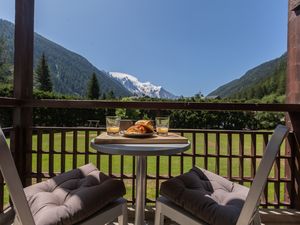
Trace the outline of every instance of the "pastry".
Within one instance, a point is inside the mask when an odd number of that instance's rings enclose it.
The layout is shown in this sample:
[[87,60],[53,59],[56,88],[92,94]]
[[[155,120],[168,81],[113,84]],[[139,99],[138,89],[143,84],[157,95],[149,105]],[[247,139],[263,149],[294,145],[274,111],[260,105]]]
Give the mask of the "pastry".
[[151,121],[149,120],[138,120],[134,125],[130,127],[126,130],[126,134],[138,134],[153,133],[154,131],[153,125]]
[[154,128],[151,120],[139,120],[134,124],[137,125],[142,125],[147,129],[147,133],[151,133],[154,132]]
[[145,126],[143,125],[135,125],[130,127],[126,130],[126,134],[143,134],[147,133],[147,130]]

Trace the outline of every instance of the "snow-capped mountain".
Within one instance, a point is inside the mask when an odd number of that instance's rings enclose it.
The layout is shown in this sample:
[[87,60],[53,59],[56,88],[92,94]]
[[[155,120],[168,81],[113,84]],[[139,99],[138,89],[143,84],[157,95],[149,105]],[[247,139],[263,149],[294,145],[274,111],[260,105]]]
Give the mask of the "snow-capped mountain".
[[110,76],[112,77],[122,84],[129,91],[133,94],[138,96],[140,97],[144,96],[148,96],[154,98],[161,98],[174,99],[178,97],[175,95],[165,90],[163,87],[154,85],[149,82],[141,82],[134,76],[128,74],[117,72],[109,72]]

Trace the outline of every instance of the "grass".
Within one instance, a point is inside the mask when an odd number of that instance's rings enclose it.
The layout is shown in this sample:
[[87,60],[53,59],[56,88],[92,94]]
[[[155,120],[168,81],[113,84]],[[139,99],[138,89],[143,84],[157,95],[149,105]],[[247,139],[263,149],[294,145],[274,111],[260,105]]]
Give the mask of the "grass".
[[[180,174],[180,157],[173,155],[170,166],[167,158],[169,157],[161,156],[159,160],[159,176],[168,175],[169,165],[171,168],[171,175],[175,176]],[[54,173],[60,173],[61,169],[61,133],[54,133],[54,149],[57,153],[54,154]],[[42,156],[42,172],[49,172],[49,134],[43,134],[42,144],[42,148],[45,152]],[[157,157],[148,157],[147,171],[148,175],[156,176],[157,167],[156,166]],[[132,176],[133,168],[133,158],[130,156],[124,156],[124,173]],[[196,135],[196,154],[204,154],[204,135],[200,133]],[[208,134],[208,154],[216,154],[216,134]],[[85,132],[78,132],[77,141],[77,152],[81,153],[85,152]],[[155,196],[156,184],[155,180],[147,180],[147,198],[154,200]],[[221,176],[227,176],[228,168],[228,162],[227,158],[221,157],[219,159],[219,171]],[[227,147],[228,143],[226,134],[220,134],[220,155],[227,155]],[[238,155],[240,142],[238,134],[232,134],[232,155]],[[100,170],[105,173],[108,173],[109,169],[109,157],[106,155],[101,155],[100,164]],[[120,174],[120,156],[112,156],[112,173],[116,174]],[[73,152],[73,132],[66,132],[66,142],[65,140],[66,151]],[[251,136],[247,134],[244,137],[244,155],[251,155]],[[232,176],[239,176],[240,159],[236,158],[232,158]],[[251,159],[243,159],[244,167],[243,176],[247,177],[251,177]],[[263,139],[262,135],[257,135],[256,145],[257,155],[262,155],[263,143]],[[65,171],[73,169],[73,154],[67,154],[65,161]],[[192,157],[184,157],[183,162],[183,171],[185,172],[192,168]],[[216,173],[216,158],[212,157],[207,157],[208,163],[208,170]],[[126,198],[131,199],[132,189],[132,180],[126,179],[124,180],[127,191]],[[85,164],[85,155],[76,155],[76,166],[78,167]],[[274,184],[269,183],[268,194],[269,201],[274,201]],[[37,154],[33,152],[32,159],[32,171],[37,172]],[[195,161],[196,166],[204,167],[204,157],[197,157]],[[88,161],[96,165],[97,161],[96,155],[88,155]],[[37,151],[37,136],[33,134],[33,150]],[[281,160],[281,165],[280,176],[284,178],[284,160]],[[280,200],[283,201],[283,192],[284,184],[280,184]],[[89,132],[89,141],[96,136],[96,132]],[[184,135],[192,142],[192,135],[188,133]],[[95,153],[96,151],[89,146],[88,151]],[[269,176],[274,178],[274,168]],[[260,159],[256,159],[256,164],[258,167]],[[192,153],[192,149],[190,149],[185,153]],[[8,200],[6,192],[5,199],[6,203]],[[284,145],[281,150],[284,155]],[[244,185],[248,186],[251,184],[246,182]]]

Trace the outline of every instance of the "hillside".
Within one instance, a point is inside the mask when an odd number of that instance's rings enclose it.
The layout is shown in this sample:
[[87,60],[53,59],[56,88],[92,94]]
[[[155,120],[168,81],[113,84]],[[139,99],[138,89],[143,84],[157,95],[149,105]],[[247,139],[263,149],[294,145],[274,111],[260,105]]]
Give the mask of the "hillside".
[[261,80],[258,84],[255,84],[249,87],[244,89],[244,90],[230,96],[230,98],[237,99],[244,99],[248,100],[253,99],[262,99],[264,103],[265,102],[283,102],[284,100],[285,91],[286,77],[286,71],[287,65],[285,60],[283,60],[276,68],[273,74],[270,76],[266,78]]
[[[132,94],[118,82],[112,78],[105,72],[98,69],[90,63],[87,59],[47,39],[36,33],[34,34],[34,67],[36,66],[42,54],[45,53],[51,73],[51,77],[54,87],[54,91],[58,93],[81,96],[86,96],[86,91],[87,83],[92,73],[95,72],[97,76],[100,86],[100,90],[102,93],[106,93],[112,90],[116,96],[131,96]],[[5,48],[7,55],[7,61],[11,64],[13,64],[14,41],[14,24],[4,20],[0,19],[0,37],[4,37],[5,43]]]
[[[264,63],[248,71],[242,76],[238,79],[232,81],[226,84],[221,86],[209,94],[208,96],[213,96],[218,95],[223,98],[226,97],[233,97],[244,98],[243,93],[250,92],[249,90],[255,91],[255,86],[259,85],[261,82],[265,82],[269,78],[277,74],[281,73],[280,70],[284,70],[285,72],[286,67],[286,63],[287,57],[286,53],[280,57],[270,61]],[[274,81],[277,82],[277,80]]]

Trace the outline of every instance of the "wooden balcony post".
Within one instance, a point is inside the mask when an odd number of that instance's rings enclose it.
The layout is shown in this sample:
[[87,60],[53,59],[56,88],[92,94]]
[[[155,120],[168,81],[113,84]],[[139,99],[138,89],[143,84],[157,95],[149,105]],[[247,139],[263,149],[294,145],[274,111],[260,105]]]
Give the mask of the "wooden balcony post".
[[[15,34],[14,71],[14,97],[18,99],[32,99],[33,87],[33,54],[34,32],[34,0],[15,0]],[[31,172],[31,154],[27,153],[32,150],[32,136],[30,127],[32,126],[32,107],[18,107],[14,110],[13,123],[17,130],[16,135],[13,136],[15,144],[15,157],[16,165],[24,186],[30,184],[30,179],[26,180],[26,175]]]
[[[286,94],[286,103],[293,103],[300,104],[300,0],[289,0],[288,13],[288,52],[287,71]],[[291,144],[286,148],[287,153],[292,152],[295,157],[295,170],[291,172],[295,177],[295,188],[295,194],[294,199],[291,199],[295,208],[300,209],[300,165],[300,158],[299,156],[300,152],[299,148],[300,134],[300,112],[289,112],[286,119],[287,125],[294,131],[295,135],[295,144]],[[292,174],[286,174],[290,176]],[[290,147],[293,146],[293,149]]]

